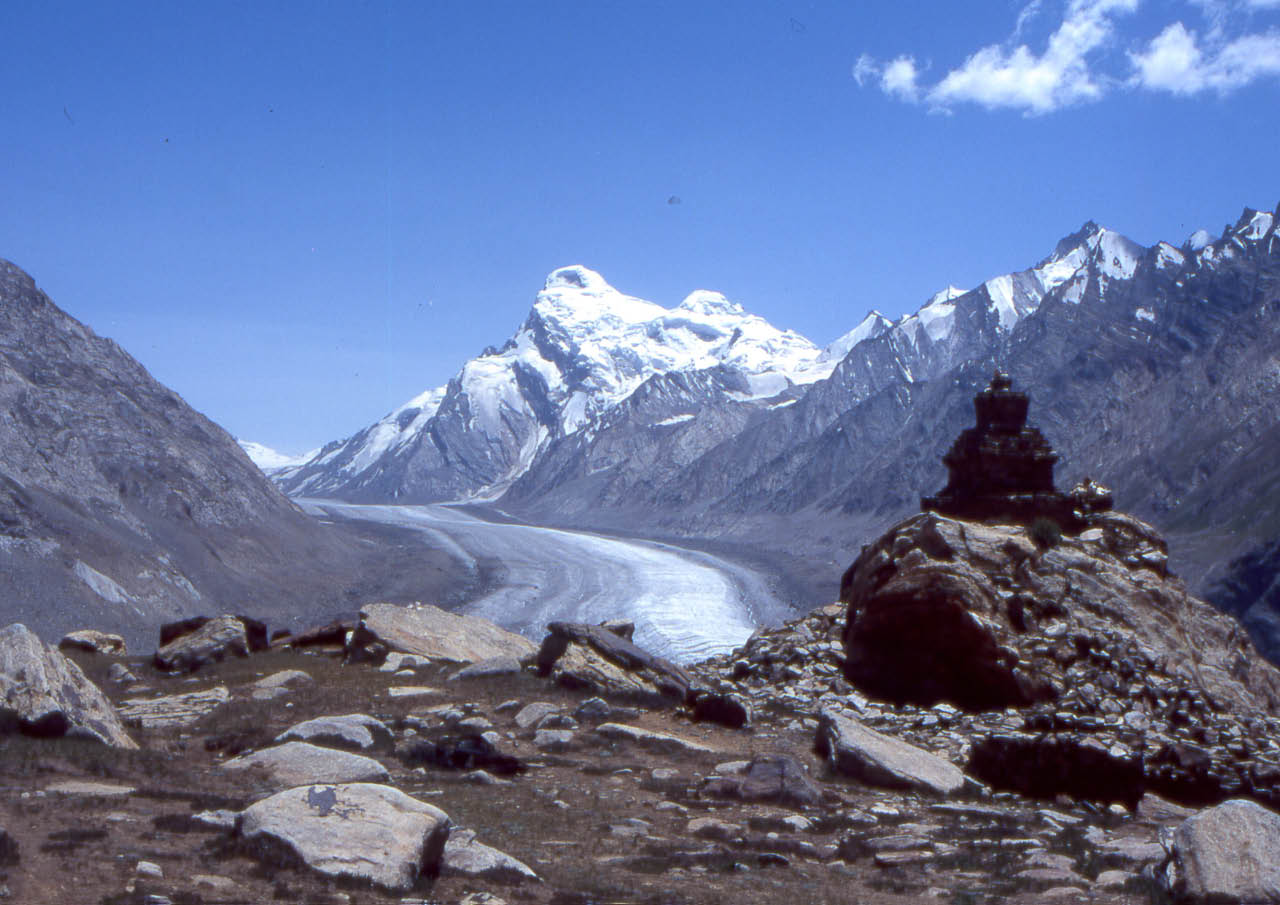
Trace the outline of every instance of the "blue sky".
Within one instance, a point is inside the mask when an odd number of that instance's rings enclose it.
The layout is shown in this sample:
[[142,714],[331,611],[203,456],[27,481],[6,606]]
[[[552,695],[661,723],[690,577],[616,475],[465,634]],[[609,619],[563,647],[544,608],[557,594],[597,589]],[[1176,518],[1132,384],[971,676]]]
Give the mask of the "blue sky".
[[1280,0],[1109,0],[810,3],[535,3],[42,3],[8,7],[0,66],[0,255],[27,269],[60,306],[128,349],[159,378],[236,435],[295,453],[353,432],[426,388],[445,382],[465,359],[514,332],[551,269],[576,262],[600,271],[621,290],[673,306],[694,288],[718,289],[775,323],[824,344],[853,326],[870,307],[898,316],[950,282],[965,287],[1044,258],[1058,239],[1091,218],[1146,244],[1233,222],[1244,206],[1273,208],[1280,199]]

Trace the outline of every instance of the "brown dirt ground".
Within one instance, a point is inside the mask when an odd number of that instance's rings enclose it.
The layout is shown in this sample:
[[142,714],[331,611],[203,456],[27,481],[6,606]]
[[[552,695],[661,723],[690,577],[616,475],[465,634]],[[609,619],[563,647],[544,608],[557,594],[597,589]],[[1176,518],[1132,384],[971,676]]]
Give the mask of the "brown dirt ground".
[[[362,903],[459,902],[469,893],[488,892],[506,901],[549,905],[611,905],[615,903],[866,903],[1015,901],[1043,890],[1002,876],[1001,864],[958,857],[928,869],[879,868],[852,855],[834,866],[830,848],[850,835],[841,814],[877,803],[899,804],[905,814],[921,803],[911,795],[864,788],[829,776],[811,751],[812,732],[784,711],[758,715],[756,730],[742,731],[691,722],[669,711],[644,712],[631,723],[690,738],[717,749],[715,754],[658,754],[623,743],[600,743],[584,724],[572,750],[542,755],[497,706],[506,701],[550,701],[571,712],[586,695],[559,689],[531,674],[453,684],[444,680],[455,667],[426,666],[413,679],[384,673],[369,665],[343,665],[337,656],[281,651],[225,662],[188,676],[163,675],[136,656],[125,660],[153,693],[179,693],[225,684],[233,691],[232,701],[183,730],[133,731],[143,750],[129,753],[79,741],[0,737],[0,824],[19,842],[21,861],[0,871],[15,903],[144,903],[157,894],[179,905],[252,902]],[[545,882],[512,884],[445,876],[424,880],[419,889],[405,895],[326,879],[304,870],[264,865],[229,842],[227,836],[192,823],[190,815],[203,809],[243,807],[267,792],[261,778],[218,768],[227,750],[264,746],[287,726],[314,716],[361,712],[402,727],[406,716],[440,725],[432,707],[463,704],[492,720],[498,731],[516,733],[503,749],[529,761],[531,769],[503,785],[479,785],[450,770],[408,768],[386,752],[376,753],[402,791],[443,808],[458,826],[476,830],[479,840],[526,862]],[[810,832],[766,836],[776,819],[796,812],[784,808],[702,799],[696,785],[718,763],[779,750],[800,758],[837,800],[805,814],[816,823]],[[758,827],[753,845],[720,844],[688,836],[685,824],[700,815]],[[283,669],[303,669],[316,681],[271,702],[248,701],[245,685]],[[129,785],[137,790],[121,798],[44,793],[54,781],[81,779]],[[105,678],[110,660],[77,654],[76,659],[115,700],[131,695]],[[441,690],[435,697],[391,699],[388,686],[421,683]],[[164,879],[134,878],[138,860],[160,864]],[[194,880],[199,874],[227,878],[235,885],[222,892]],[[1134,889],[1090,901],[1149,902]],[[665,767],[679,771],[676,779],[654,780],[652,770]],[[633,818],[647,822],[638,832],[617,829]],[[712,851],[696,860],[682,854]]]

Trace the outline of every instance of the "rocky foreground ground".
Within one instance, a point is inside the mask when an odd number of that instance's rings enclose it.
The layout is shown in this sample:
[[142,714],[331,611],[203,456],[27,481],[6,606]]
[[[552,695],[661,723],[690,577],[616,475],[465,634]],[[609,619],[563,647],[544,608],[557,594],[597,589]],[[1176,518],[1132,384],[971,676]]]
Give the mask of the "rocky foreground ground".
[[[847,599],[755,636],[734,654],[686,670],[649,656],[629,642],[627,625],[552,625],[540,648],[491,624],[430,608],[366,607],[357,621],[269,641],[262,625],[233,616],[169,627],[155,656],[127,656],[109,637],[90,632],[63,642],[63,655],[14,625],[0,633],[5,729],[0,739],[0,881],[10,900],[25,903],[455,902],[608,903],[1280,901],[1280,824],[1272,766],[1280,756],[1274,674],[1220,615],[1181,593],[1148,529],[1129,520],[1039,547],[1025,529],[976,526],[927,515],[904,524],[864,552],[845,580]],[[964,709],[927,691],[967,659],[942,657],[940,635],[959,626],[982,694],[1008,697]],[[919,656],[885,669],[905,627],[885,612],[910,613]],[[1169,638],[1153,620],[1172,599],[1182,609]],[[969,584],[949,595],[929,594],[949,581]],[[973,624],[956,621],[960,599]]]

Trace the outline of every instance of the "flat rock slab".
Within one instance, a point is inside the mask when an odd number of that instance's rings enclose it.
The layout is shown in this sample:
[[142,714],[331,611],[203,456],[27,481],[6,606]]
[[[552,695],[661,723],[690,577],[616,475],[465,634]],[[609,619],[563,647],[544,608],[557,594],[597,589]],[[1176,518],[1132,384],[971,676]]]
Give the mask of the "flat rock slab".
[[323,716],[299,723],[286,730],[276,738],[275,742],[301,741],[319,745],[357,750],[365,750],[376,746],[387,747],[393,743],[393,736],[390,729],[382,722],[371,716],[363,714],[349,714],[338,716]]
[[411,890],[421,874],[437,872],[451,825],[447,813],[388,786],[364,783],[301,786],[268,797],[244,810],[237,825],[240,838],[254,844],[250,850],[270,863],[290,863],[293,859],[326,876],[363,880],[392,891]]
[[1181,901],[1225,903],[1280,903],[1280,816],[1250,800],[1234,799],[1196,813],[1173,831],[1169,839],[1169,863],[1162,875],[1171,893]]
[[51,646],[45,644],[23,624],[12,624],[0,630],[0,732],[18,731],[37,736],[57,737],[66,736],[89,738],[115,747],[133,749],[138,748],[104,694],[84,674],[77,665]]
[[499,850],[478,842],[474,830],[454,830],[445,844],[442,861],[442,874],[452,874],[500,882],[518,882],[526,880],[540,882],[538,875],[523,862]]
[[964,775],[960,769],[946,760],[898,739],[881,734],[844,715],[829,710],[822,712],[817,733],[817,751],[826,757],[837,772],[872,785],[894,788],[915,788],[944,796],[958,793],[965,784]]
[[379,782],[390,778],[387,769],[377,761],[364,756],[298,741],[292,741],[226,761],[221,766],[225,769],[246,769],[259,766],[266,771],[278,789],[320,783],[346,783]]
[[715,753],[716,749],[685,738],[618,723],[603,723],[594,730],[600,736],[613,740],[629,741],[647,749],[667,753],[691,752],[702,753]]
[[57,794],[91,797],[95,796],[110,797],[129,795],[135,791],[134,787],[124,785],[84,781],[69,780],[59,782],[46,787],[47,792]]
[[132,698],[121,702],[116,709],[120,717],[129,724],[138,725],[146,729],[160,729],[184,726],[192,724],[230,699],[230,693],[226,686],[216,686],[209,689],[189,693],[151,698]]
[[433,660],[442,660],[459,663],[473,663],[500,657],[524,658],[533,654],[537,648],[528,639],[503,629],[486,619],[453,613],[431,606],[402,607],[389,604],[373,604],[363,608],[351,642],[352,650],[361,650],[373,644],[381,644],[388,650],[418,655]]

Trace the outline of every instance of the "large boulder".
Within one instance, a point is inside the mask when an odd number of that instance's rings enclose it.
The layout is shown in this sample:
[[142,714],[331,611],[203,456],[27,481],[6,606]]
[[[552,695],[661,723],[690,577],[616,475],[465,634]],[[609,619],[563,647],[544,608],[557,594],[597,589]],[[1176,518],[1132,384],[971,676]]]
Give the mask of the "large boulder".
[[1169,855],[1160,877],[1167,889],[1177,901],[1206,903],[1280,903],[1280,816],[1252,801],[1234,799],[1192,815],[1164,839]]
[[390,778],[387,769],[377,761],[365,756],[298,741],[291,741],[228,760],[221,765],[225,769],[237,770],[259,768],[266,772],[275,788],[284,788],[321,783],[380,782]]
[[187,631],[175,633],[172,625],[165,626],[161,634],[162,644],[153,657],[156,667],[163,670],[182,672],[192,672],[210,663],[222,661],[230,656],[247,657],[251,651],[249,633],[241,617],[225,615],[210,619],[190,620],[182,625],[195,625]]
[[693,678],[686,670],[637,646],[626,635],[604,625],[554,622],[547,626],[548,633],[538,651],[536,663],[539,673],[566,687],[676,705],[685,704],[693,687]]
[[93,739],[115,747],[133,749],[138,747],[129,736],[106,696],[84,674],[77,665],[51,646],[45,644],[23,624],[12,624],[0,630],[0,732],[18,731],[35,736],[52,737],[69,736]]
[[328,876],[357,879],[400,893],[414,887],[422,875],[437,873],[451,825],[447,813],[388,786],[364,783],[301,786],[278,793],[247,807],[238,819],[237,832],[246,849],[271,865],[304,866]]
[[962,771],[950,762],[899,739],[884,735],[836,711],[826,710],[820,717],[815,744],[818,753],[827,759],[836,772],[874,786],[916,789],[943,796],[955,794],[963,788],[965,781]]
[[1242,793],[1280,802],[1280,764],[1268,742],[1280,725],[1280,672],[1259,655],[1239,623],[1188,594],[1182,582],[1168,572],[1165,544],[1152,527],[1120,513],[1091,514],[1088,528],[1074,535],[1018,524],[987,524],[922,513],[901,523],[865,549],[843,577],[841,595],[848,608],[843,634],[846,678],[870,697],[925,707],[946,703],[973,713],[1019,708],[1024,725],[1016,728],[1037,738],[1028,743],[974,745],[984,780],[1003,787],[1048,761],[1062,781],[1056,789],[1037,779],[1041,794],[1072,793],[1102,761],[1115,779],[1141,763],[1139,784],[1179,801],[1204,805]]
[[437,660],[458,663],[473,663],[501,657],[523,658],[534,654],[535,646],[528,639],[501,628],[489,620],[446,611],[430,605],[400,606],[389,604],[373,604],[362,608],[348,648],[353,655],[379,659],[391,650]]

